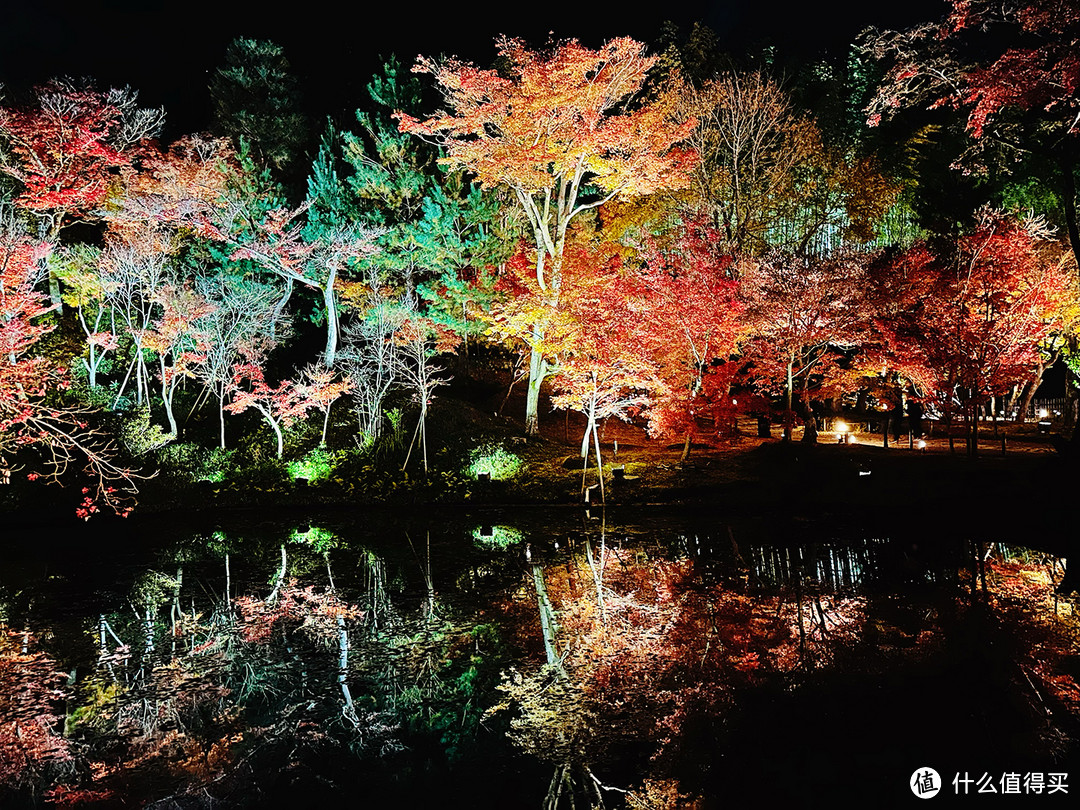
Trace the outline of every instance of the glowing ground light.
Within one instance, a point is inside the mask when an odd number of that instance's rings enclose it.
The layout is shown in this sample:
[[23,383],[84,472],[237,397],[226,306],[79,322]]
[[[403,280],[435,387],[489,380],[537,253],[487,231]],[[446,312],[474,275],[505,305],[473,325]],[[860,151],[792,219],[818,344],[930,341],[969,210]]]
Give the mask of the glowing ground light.
[[919,439],[916,444],[917,449],[924,452],[926,448],[926,444],[925,440]]
[[855,436],[850,432],[850,428],[844,421],[837,421],[835,424],[835,429],[834,431],[838,438],[838,444],[855,444]]

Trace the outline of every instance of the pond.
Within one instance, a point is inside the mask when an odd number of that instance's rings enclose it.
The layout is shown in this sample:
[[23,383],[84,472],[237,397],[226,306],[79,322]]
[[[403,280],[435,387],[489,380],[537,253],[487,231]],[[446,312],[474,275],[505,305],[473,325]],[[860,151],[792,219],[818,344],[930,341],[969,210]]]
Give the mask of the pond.
[[11,537],[0,579],[0,807],[113,807],[393,806],[710,808],[758,800],[810,806],[852,799],[886,806],[909,799],[917,769],[935,768],[945,795],[1014,787],[1056,801],[1068,797],[1078,761],[1077,625],[1073,603],[1053,595],[1064,562],[1050,554],[904,523],[891,529],[785,516],[724,518],[711,510],[544,508],[398,513],[221,514],[208,521],[166,519],[82,526],[41,541]]

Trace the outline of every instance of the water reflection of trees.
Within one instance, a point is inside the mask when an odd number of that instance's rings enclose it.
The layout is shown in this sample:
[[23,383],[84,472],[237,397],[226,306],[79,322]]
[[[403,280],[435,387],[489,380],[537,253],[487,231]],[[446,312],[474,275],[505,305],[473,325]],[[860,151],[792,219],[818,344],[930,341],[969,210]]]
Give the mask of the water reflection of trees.
[[[710,790],[692,770],[723,743],[747,694],[787,694],[838,665],[885,672],[904,650],[936,649],[959,600],[970,602],[952,556],[929,557],[914,545],[879,540],[825,541],[784,546],[759,542],[737,527],[671,535],[663,542],[614,530],[601,517],[548,539],[510,528],[472,532],[475,544],[449,546],[427,530],[402,532],[385,544],[357,544],[339,531],[311,525],[254,539],[221,532],[176,544],[132,571],[70,628],[44,615],[26,595],[0,591],[8,622],[0,639],[0,799],[48,795],[59,805],[88,801],[193,801],[199,793],[226,805],[307,796],[421,792],[419,777],[404,786],[395,771],[440,782],[466,761],[485,774],[495,768],[478,753],[496,751],[500,739],[550,770],[519,799],[546,807],[690,807]],[[1041,578],[996,547],[986,576],[995,599],[1029,600],[1051,586]],[[1031,661],[1021,672],[1067,694],[1055,665]],[[1050,613],[1039,639],[1058,639]],[[925,587],[896,597],[896,583]]]
[[[50,675],[55,662],[40,651],[3,652],[4,679],[37,684],[52,697],[31,720],[36,741],[18,772],[26,779],[9,779],[7,789],[42,788],[64,777],[86,777],[56,788],[73,802],[79,789],[119,797],[155,797],[168,790],[178,800],[205,790],[224,801],[259,800],[267,773],[308,784],[342,778],[346,763],[392,759],[406,743],[428,734],[453,749],[476,730],[483,707],[477,691],[494,685],[496,673],[484,674],[488,651],[498,649],[498,631],[439,603],[428,537],[413,549],[421,580],[419,599],[405,598],[385,559],[370,548],[346,548],[332,532],[310,526],[256,546],[220,532],[171,550],[152,566],[133,576],[125,590],[83,625],[83,661],[70,678]],[[45,766],[54,748],[81,765],[63,772]],[[32,631],[16,636],[4,628],[4,643],[31,646]],[[21,740],[30,740],[27,722],[5,728]],[[77,743],[79,755],[68,755],[69,740]],[[236,580],[238,559],[246,573]]]
[[[719,733],[736,691],[768,680],[796,678],[809,669],[828,665],[838,647],[855,644],[865,620],[865,601],[855,592],[870,568],[877,544],[784,548],[752,545],[741,549],[729,529],[707,538],[683,535],[675,539],[687,553],[673,559],[658,547],[626,544],[609,536],[603,520],[568,538],[565,548],[542,562],[534,554],[525,577],[535,598],[535,628],[545,650],[541,667],[514,671],[501,685],[505,697],[495,710],[512,714],[510,737],[521,749],[553,766],[553,773],[542,806],[547,810],[563,807],[601,807],[626,802],[633,807],[647,807],[666,796],[670,806],[692,806],[692,796],[682,795],[671,777],[695,740]],[[722,571],[708,561],[721,536],[729,554]],[[620,786],[639,783],[649,779],[635,794]]]

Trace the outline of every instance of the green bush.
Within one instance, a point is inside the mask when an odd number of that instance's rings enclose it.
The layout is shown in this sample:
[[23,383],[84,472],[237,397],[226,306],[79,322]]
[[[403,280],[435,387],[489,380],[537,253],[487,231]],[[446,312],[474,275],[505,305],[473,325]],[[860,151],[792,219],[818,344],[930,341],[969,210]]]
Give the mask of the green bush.
[[236,470],[233,459],[234,451],[222,450],[218,448],[207,448],[191,443],[177,443],[159,449],[157,455],[159,465],[164,472],[178,478],[192,482],[203,481],[214,483],[220,483],[231,477]]
[[149,406],[143,405],[122,418],[119,431],[121,441],[131,455],[137,457],[165,446],[175,439],[175,435],[167,432],[160,426],[151,422],[151,416]]
[[338,452],[333,452],[322,446],[318,446],[307,453],[303,458],[287,463],[286,467],[289,475],[293,480],[300,479],[306,479],[312,484],[330,479],[341,459],[342,454]]
[[500,443],[490,442],[473,449],[469,454],[469,464],[465,471],[469,477],[474,479],[483,473],[487,473],[491,480],[506,480],[514,477],[522,469],[523,463],[517,455],[507,450]]

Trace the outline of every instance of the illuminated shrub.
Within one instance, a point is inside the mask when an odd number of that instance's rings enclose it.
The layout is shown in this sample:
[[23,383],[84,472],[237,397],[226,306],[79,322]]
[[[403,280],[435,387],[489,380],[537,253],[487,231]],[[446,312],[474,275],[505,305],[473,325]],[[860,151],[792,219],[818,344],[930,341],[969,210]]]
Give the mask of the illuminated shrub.
[[311,484],[330,479],[340,459],[340,454],[330,451],[321,445],[313,449],[300,459],[286,464],[289,476],[292,480],[307,479]]
[[149,407],[144,405],[138,408],[122,421],[119,433],[122,442],[129,453],[134,456],[140,456],[157,449],[163,447],[175,439],[174,435],[163,430],[159,425],[152,423]]
[[504,480],[514,477],[521,469],[523,464],[520,458],[497,443],[487,443],[470,451],[467,473],[471,478],[478,478],[484,473],[492,480]]

